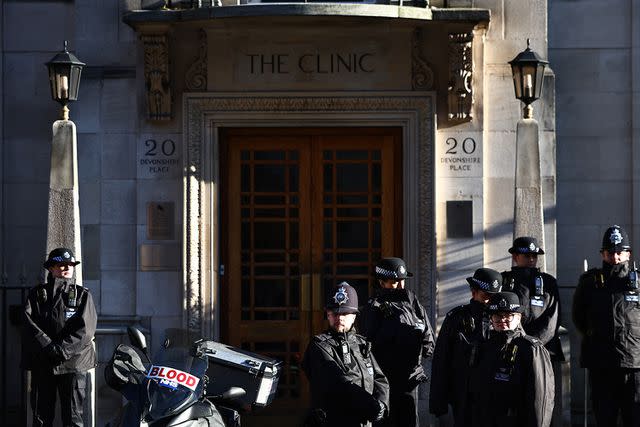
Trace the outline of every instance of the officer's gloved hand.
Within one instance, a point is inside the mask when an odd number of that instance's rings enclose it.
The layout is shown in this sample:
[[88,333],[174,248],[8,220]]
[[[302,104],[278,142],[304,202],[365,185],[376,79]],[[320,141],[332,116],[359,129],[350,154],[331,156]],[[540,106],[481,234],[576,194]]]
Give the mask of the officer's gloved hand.
[[57,344],[51,343],[44,349],[45,354],[48,361],[54,366],[59,364],[65,361],[66,359],[64,355],[61,347]]
[[408,390],[412,390],[420,384],[429,380],[428,379],[427,375],[423,372],[421,372],[416,375],[412,377],[409,378],[408,383]]
[[386,414],[386,409],[387,409],[384,403],[379,401],[379,411],[378,413],[372,421],[375,422],[381,421],[385,416]]

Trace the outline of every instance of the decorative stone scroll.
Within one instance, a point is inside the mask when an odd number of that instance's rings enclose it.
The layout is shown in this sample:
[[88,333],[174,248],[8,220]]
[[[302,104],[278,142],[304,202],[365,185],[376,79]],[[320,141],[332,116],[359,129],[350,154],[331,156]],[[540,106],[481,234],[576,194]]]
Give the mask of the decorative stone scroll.
[[185,81],[186,88],[190,91],[205,91],[207,87],[207,37],[206,33],[203,29],[199,29],[199,50],[198,57],[186,72]]
[[472,107],[473,101],[472,80],[473,74],[472,47],[473,33],[449,33],[449,72],[448,95],[448,118],[449,122],[467,122],[472,120]]
[[169,57],[168,36],[165,34],[143,34],[141,37],[144,49],[144,73],[147,92],[148,118],[151,120],[170,120],[172,112],[171,107],[172,102],[171,97],[171,92],[169,66]]
[[421,29],[417,28],[413,31],[412,40],[412,90],[432,90],[434,85],[434,74],[431,68],[423,57],[421,49],[422,41],[422,33]]
[[433,166],[435,127],[435,95],[416,92],[381,95],[318,96],[275,93],[250,96],[239,94],[186,94],[184,102],[184,203],[185,221],[184,236],[184,280],[185,312],[182,324],[191,331],[207,336],[214,330],[209,291],[217,281],[212,272],[217,269],[216,241],[211,236],[219,220],[215,201],[220,190],[216,185],[219,165],[215,159],[218,148],[217,129],[229,126],[239,127],[263,126],[265,122],[275,126],[299,126],[313,123],[317,126],[393,126],[402,128],[404,137],[403,168],[406,172],[404,183],[404,193],[416,196],[405,199],[404,222],[409,232],[405,241],[404,258],[418,267],[414,274],[415,290],[428,311],[435,302],[435,288],[431,285],[435,280],[435,232],[434,228],[435,208],[434,196],[435,178]]

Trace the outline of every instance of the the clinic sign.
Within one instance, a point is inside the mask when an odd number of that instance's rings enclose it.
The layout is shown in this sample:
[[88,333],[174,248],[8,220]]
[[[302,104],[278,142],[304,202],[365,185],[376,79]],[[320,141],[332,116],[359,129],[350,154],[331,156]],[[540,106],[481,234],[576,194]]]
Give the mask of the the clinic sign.
[[294,74],[315,75],[330,74],[368,74],[376,71],[376,54],[372,52],[336,52],[319,53],[305,52],[296,54],[282,53],[249,53],[245,55],[244,68],[249,75],[277,74],[281,75]]
[[207,90],[226,92],[312,90],[340,91],[345,90],[395,90],[411,88],[412,74],[412,55],[411,32],[406,29],[388,30],[373,35],[368,29],[359,29],[347,32],[343,27],[330,27],[320,33],[301,28],[294,35],[290,28],[268,32],[267,38],[263,32],[251,32],[242,37],[231,38],[227,32],[210,30],[208,34],[208,51]]

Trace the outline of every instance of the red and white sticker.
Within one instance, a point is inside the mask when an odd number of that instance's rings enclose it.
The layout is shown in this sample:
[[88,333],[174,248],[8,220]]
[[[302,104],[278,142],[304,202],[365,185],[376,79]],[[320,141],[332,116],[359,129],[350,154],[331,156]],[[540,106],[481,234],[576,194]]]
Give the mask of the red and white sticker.
[[146,378],[157,379],[165,383],[173,383],[177,385],[181,385],[195,391],[200,380],[200,379],[186,372],[169,367],[157,366],[151,366]]

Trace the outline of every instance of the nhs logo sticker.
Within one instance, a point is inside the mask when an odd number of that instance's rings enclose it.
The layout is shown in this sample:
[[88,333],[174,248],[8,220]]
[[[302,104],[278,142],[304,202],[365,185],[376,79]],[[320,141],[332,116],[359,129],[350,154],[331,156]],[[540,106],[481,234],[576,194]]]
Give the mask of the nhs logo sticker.
[[161,379],[158,381],[159,385],[164,386],[170,388],[174,390],[177,389],[178,385],[178,383],[174,381],[172,381],[165,379]]

